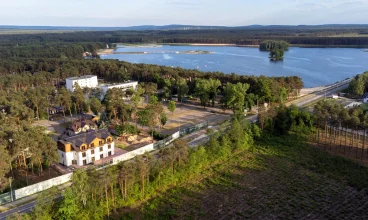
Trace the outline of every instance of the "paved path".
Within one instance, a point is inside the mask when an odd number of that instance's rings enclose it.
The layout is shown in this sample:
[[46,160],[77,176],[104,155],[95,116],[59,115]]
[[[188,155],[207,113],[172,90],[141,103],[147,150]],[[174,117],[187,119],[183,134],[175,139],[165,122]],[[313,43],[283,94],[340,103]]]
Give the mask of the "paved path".
[[344,89],[348,88],[348,86],[352,79],[349,79],[330,86],[320,91],[317,91],[311,94],[305,96],[293,101],[288,103],[288,105],[294,104],[300,107],[304,106],[312,102],[322,98],[330,96]]

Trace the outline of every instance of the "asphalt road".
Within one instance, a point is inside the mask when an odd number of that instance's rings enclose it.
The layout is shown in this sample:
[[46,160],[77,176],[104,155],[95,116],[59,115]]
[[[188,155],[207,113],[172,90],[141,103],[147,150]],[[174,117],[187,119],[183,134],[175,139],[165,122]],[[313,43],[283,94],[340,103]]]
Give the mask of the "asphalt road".
[[21,213],[30,213],[35,205],[36,203],[36,201],[33,201],[26,204],[19,206],[16,208],[0,213],[0,220],[6,220],[7,217],[13,214],[18,212]]
[[309,96],[312,96],[305,100],[303,100],[299,102],[293,103],[296,105],[300,107],[304,106],[316,100],[326,97],[328,97],[344,89],[348,88],[348,84],[344,84],[340,86],[335,88],[324,91],[318,92],[311,95]]

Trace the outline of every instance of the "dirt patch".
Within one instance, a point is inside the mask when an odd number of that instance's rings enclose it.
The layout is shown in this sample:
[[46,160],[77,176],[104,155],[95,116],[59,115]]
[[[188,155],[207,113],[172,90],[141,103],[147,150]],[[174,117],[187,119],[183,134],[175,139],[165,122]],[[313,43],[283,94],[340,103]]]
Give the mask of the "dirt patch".
[[112,54],[113,53],[115,49],[100,49],[99,51],[98,49],[97,55],[105,55]]
[[205,109],[199,105],[191,104],[181,104],[177,103],[176,109],[173,114],[168,110],[166,105],[164,109],[168,117],[168,120],[164,128],[166,132],[162,133],[173,133],[179,129],[179,128],[183,128],[202,123],[203,122],[207,122],[211,125],[215,125],[226,120],[230,118],[231,112],[229,111],[225,113],[217,108],[213,108],[209,107]]

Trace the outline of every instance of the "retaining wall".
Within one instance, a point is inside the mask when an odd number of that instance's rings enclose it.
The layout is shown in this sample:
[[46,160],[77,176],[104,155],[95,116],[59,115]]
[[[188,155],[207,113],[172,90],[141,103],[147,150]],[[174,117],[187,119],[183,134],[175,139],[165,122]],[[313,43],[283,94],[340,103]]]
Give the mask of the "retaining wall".
[[135,157],[135,156],[144,154],[145,152],[149,152],[154,150],[153,144],[150,144],[145,146],[129,152],[113,158],[113,163],[114,165],[119,163],[120,162],[124,161],[129,160]]
[[64,175],[47,180],[36,184],[30,185],[26,187],[21,188],[14,191],[15,199],[19,199],[36,193],[51,188],[51,187],[63,184],[71,180],[72,173],[69,173]]

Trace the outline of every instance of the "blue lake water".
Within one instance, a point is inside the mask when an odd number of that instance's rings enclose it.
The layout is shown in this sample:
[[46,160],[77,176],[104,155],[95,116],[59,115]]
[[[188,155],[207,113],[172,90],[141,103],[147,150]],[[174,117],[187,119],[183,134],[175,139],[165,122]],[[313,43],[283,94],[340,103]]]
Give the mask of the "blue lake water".
[[[115,51],[120,52],[148,52],[145,54],[118,54],[102,55],[100,59],[117,59],[128,62],[137,63],[153,64],[185,68],[190,69],[197,69],[201,71],[218,71],[226,73],[234,73],[242,75],[286,76],[297,75],[303,79],[305,87],[311,87],[325,85],[351,77],[368,70],[368,52],[363,52],[363,49],[341,48],[303,48],[291,47],[285,54],[283,61],[275,62],[270,61],[268,57],[270,53],[259,51],[259,48],[216,46],[171,46],[166,45],[154,47],[120,47]],[[179,54],[176,52],[194,51],[197,50],[215,52],[208,54]]]

